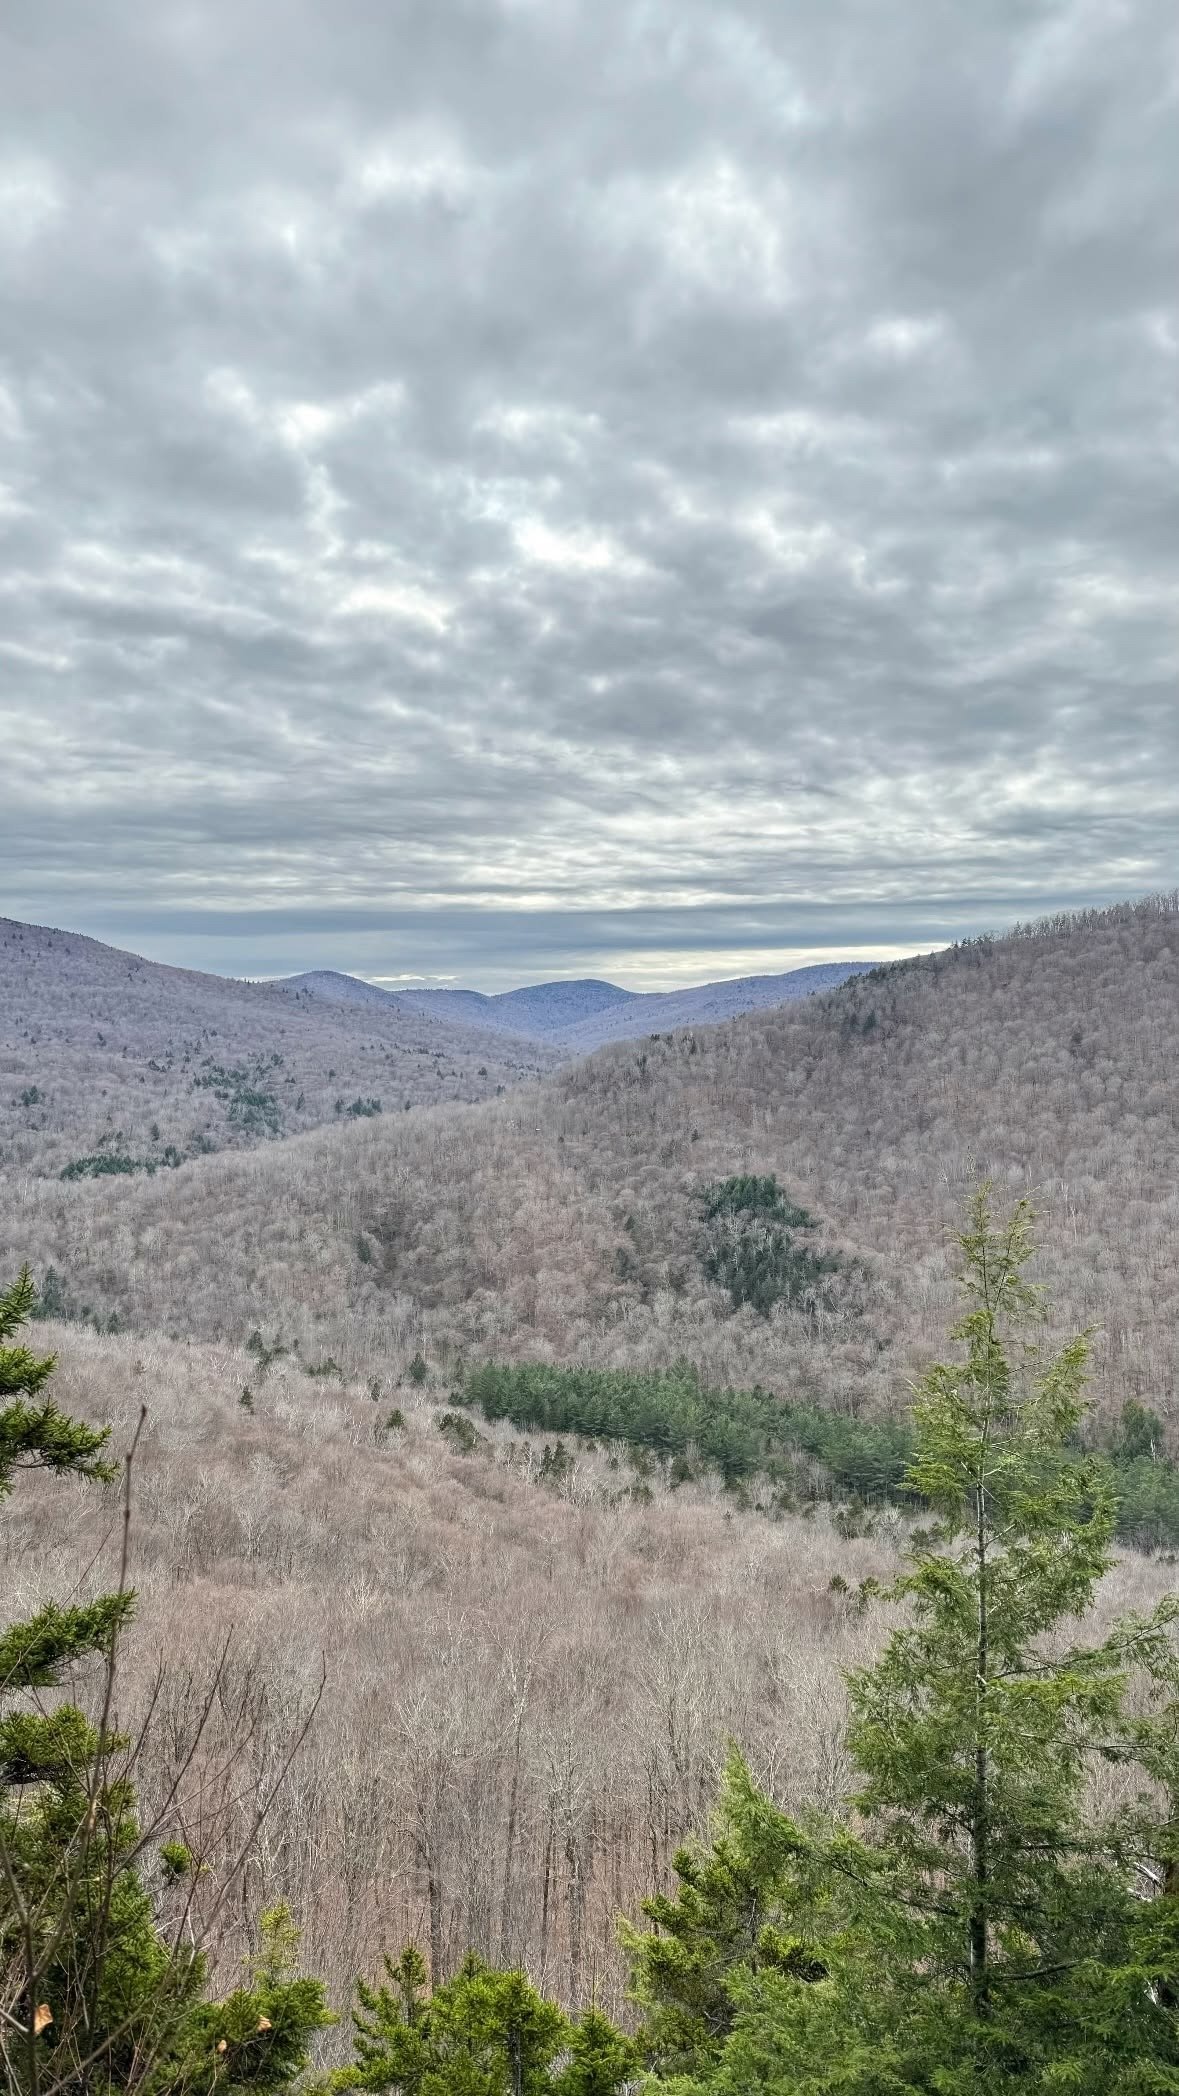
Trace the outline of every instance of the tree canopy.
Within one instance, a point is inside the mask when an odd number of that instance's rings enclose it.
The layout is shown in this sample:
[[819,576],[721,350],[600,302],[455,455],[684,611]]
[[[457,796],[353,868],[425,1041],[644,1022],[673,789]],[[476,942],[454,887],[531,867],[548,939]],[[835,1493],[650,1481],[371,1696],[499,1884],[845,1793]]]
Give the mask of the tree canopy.
[[[961,1357],[930,1369],[915,1395],[910,1485],[936,1517],[911,1537],[906,1570],[881,1597],[902,1611],[877,1663],[850,1675],[849,1747],[858,1777],[843,1814],[825,1827],[791,1822],[757,1794],[739,1757],[729,1765],[712,1846],[678,1857],[679,1895],[648,1905],[655,1933],[634,1938],[637,1997],[647,2006],[647,2051],[662,2086],[718,2096],[883,2096],[883,2091],[1135,2093],[1179,2091],[1179,1872],[1175,1601],[1089,1642],[1077,1633],[1112,1558],[1115,1511],[1107,1474],[1078,1447],[1088,1343],[1083,1336],[1048,1354],[1036,1343],[1044,1309],[1025,1272],[1033,1247],[1026,1203],[999,1223],[981,1192],[961,1238],[964,1313],[954,1331]],[[1131,1770],[1131,1801],[1104,1815],[1096,1809],[1090,1778],[1103,1759]]]

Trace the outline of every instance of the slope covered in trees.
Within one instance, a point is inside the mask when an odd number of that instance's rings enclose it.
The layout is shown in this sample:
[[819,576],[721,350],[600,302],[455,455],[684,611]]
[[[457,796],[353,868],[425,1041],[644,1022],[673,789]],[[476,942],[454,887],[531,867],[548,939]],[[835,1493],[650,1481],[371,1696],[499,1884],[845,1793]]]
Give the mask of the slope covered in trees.
[[[1128,1474],[1173,1486],[1174,1032],[1179,918],[1168,902],[983,943],[860,981],[811,1006],[618,1048],[488,1104],[364,1118],[139,1175],[14,1177],[2,1227],[43,1283],[38,1333],[62,1352],[55,1386],[70,1417],[130,1440],[146,1398],[128,1571],[138,1615],[120,1649],[116,1719],[136,1749],[135,1782],[150,1827],[184,1775],[188,1834],[208,1863],[179,1894],[162,1860],[141,1886],[160,1927],[189,1911],[198,1933],[221,1896],[215,1858],[250,1851],[202,1980],[198,2043],[258,2036],[257,1987],[290,1979],[257,1948],[261,1915],[287,1900],[304,1931],[304,1960],[341,2013],[358,1978],[371,2047],[335,2086],[394,2087],[407,2061],[431,2096],[462,2086],[453,2033],[479,2029],[479,2089],[504,2096],[532,2038],[536,2089],[562,2086],[589,1998],[631,2027],[627,1972],[638,1970],[647,2065],[680,2096],[784,2091],[919,2086],[994,2088],[1164,2090],[1174,2085],[1173,1712],[1168,1618],[1126,1637],[1126,1611],[1167,1603],[1175,1579],[1166,1555],[1111,1554]],[[1041,1187],[1044,1279],[1065,1329],[1094,1324],[1090,1410],[1082,1417],[1079,1345],[1036,1374],[1021,1351],[1023,1239],[1006,1238],[1014,1332],[963,1324],[964,1363],[926,1375],[914,1417],[907,1404],[953,1313],[961,1195],[985,1167],[1002,1183]],[[64,1595],[83,1612],[114,1590],[119,1524],[100,1491],[42,1472],[3,1510],[0,1555],[10,1615],[33,1622]],[[1007,1466],[983,1479],[985,1546],[957,1517],[981,1412]],[[395,1977],[404,1943],[420,1943],[441,1998],[424,2022]],[[980,1735],[977,1621],[985,1584],[999,1698]],[[317,1686],[324,1652],[330,1684],[310,1736],[250,1843]],[[584,2084],[602,2091],[628,2056],[590,2025]],[[987,1754],[991,1873],[980,1878],[979,1748]],[[92,1768],[103,1697],[83,1680],[78,1692]],[[710,1845],[708,1820],[730,1740],[740,1741]],[[762,1919],[752,1935],[731,1904],[752,1886]],[[236,1988],[253,2030],[216,2022]],[[1020,1844],[1027,1827],[1036,1846],[1034,1914]],[[5,1998],[26,2039],[42,2005]],[[884,1589],[901,1570],[902,1629]]]
[[[134,1629],[119,1654],[119,1708],[131,1733],[154,1698],[158,1718],[136,1771],[149,1810],[167,1796],[199,1710],[218,1687],[191,1781],[187,1839],[209,1854],[237,1854],[315,1695],[325,1654],[329,1684],[288,1782],[279,1789],[241,1895],[229,1904],[217,1977],[230,1979],[254,1948],[258,1915],[285,1898],[303,1930],[305,1961],[343,2010],[354,1975],[376,1976],[382,1953],[415,1938],[436,1974],[452,1975],[469,1947],[503,1966],[522,1963],[549,1997],[625,2015],[626,1966],[616,1944],[615,1917],[667,1883],[675,1848],[706,1819],[729,1738],[740,1738],[758,1775],[786,1802],[835,1797],[841,1765],[842,1665],[869,1655],[876,1633],[854,1598],[858,1581],[894,1566],[896,1523],[884,1516],[870,1533],[844,1537],[824,1506],[775,1519],[737,1506],[707,1477],[672,1490],[657,1464],[643,1479],[620,1451],[569,1444],[566,1463],[544,1462],[558,1440],[484,1422],[471,1450],[440,1426],[452,1406],[444,1384],[320,1375],[288,1353],[262,1364],[256,1351],[36,1324],[35,1345],[60,1352],[54,1388],[71,1415],[113,1423],[116,1452],[132,1439],[143,1399],[149,1407],[137,1454],[129,1576],[137,1595]],[[118,1508],[106,1496],[45,1475],[28,1478],[0,1516],[0,1578],[17,1616],[77,1590],[100,1593],[117,1578]],[[1151,1592],[1166,1574],[1144,1561],[1131,1585]],[[221,1883],[212,1873],[194,1888],[199,1918]]]
[[0,1175],[71,1171],[78,1177],[149,1176],[206,1151],[245,1147],[314,1126],[446,1101],[482,1099],[553,1064],[554,1056],[524,1041],[513,1042],[379,1001],[372,1009],[286,996],[277,988],[158,965],[78,935],[0,919]]
[[[862,978],[823,998],[703,1030],[617,1046],[490,1104],[334,1126],[243,1156],[200,1159],[152,1179],[18,1185],[0,1221],[6,1251],[59,1274],[64,1301],[142,1328],[243,1342],[254,1328],[363,1375],[399,1367],[419,1350],[443,1374],[459,1359],[552,1360],[643,1370],[689,1361],[710,1385],[765,1389],[846,1412],[892,1414],[933,1347],[950,1305],[950,1241],[962,1192],[984,1171],[1001,1187],[1033,1189],[1043,1216],[1043,1271],[1070,1325],[1093,1325],[1096,1418],[1111,1433],[1128,1399],[1151,1406],[1173,1448],[1179,1289],[1179,1132],[1172,1050],[1179,1024],[1179,913],[1168,899],[969,946]],[[817,1222],[804,1241],[839,1270],[808,1295],[736,1303],[724,1273],[765,1271],[757,1217],[741,1222],[741,1244],[720,1246],[703,1208],[708,1187],[744,1176],[769,1177]]]
[[[1151,2096],[1179,2088],[1178,1609],[1167,1580],[1112,1553],[1112,1502],[1081,1442],[1087,1343],[1043,1344],[1025,1208],[997,1220],[979,1196],[962,1237],[964,1300],[952,1355],[916,1391],[909,1489],[934,1519],[852,1544],[816,1521],[766,1523],[620,1492],[599,1449],[577,1489],[511,1444],[454,1454],[415,1377],[405,1411],[359,1426],[380,1393],[308,1403],[308,1375],[275,1356],[228,1416],[208,1401],[251,1358],[69,1334],[89,1410],[111,1387],[149,1490],[114,1595],[102,1596],[102,1515],[80,1521],[74,1470],[101,1481],[107,1437],[44,1396],[53,1363],[9,1342],[32,1304],[23,1282],[0,1305],[0,1480],[31,1459],[22,1527],[0,1529],[24,1619],[4,1639],[7,1714],[0,1721],[0,1953],[7,2080],[23,2093],[288,2089],[314,2037],[356,1984],[355,2057],[317,2087],[408,2096],[619,2096],[641,2068],[667,2096],[880,2096],[881,2090]],[[107,1659],[96,1712],[19,1708],[87,1649]],[[298,1751],[321,1624],[331,1673],[322,1721]],[[205,1449],[199,1505],[175,1456],[194,1435]],[[276,1891],[309,1920],[303,1979],[291,1961],[296,1929]],[[162,1403],[145,1432],[133,1416],[149,1368]],[[62,1610],[45,1591],[79,1582],[96,1597]],[[172,1664],[153,1661],[168,1625],[183,1626]],[[233,1951],[261,1928],[244,1983]],[[610,2029],[601,1999],[616,1998],[631,2035]],[[442,1526],[422,1532],[426,1493]]]

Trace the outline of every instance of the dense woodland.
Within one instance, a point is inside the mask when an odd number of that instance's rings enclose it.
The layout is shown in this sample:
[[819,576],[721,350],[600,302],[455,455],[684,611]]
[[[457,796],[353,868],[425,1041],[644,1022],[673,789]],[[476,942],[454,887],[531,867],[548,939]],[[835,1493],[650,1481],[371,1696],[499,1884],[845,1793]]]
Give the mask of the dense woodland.
[[[66,1177],[51,1146],[8,1164],[0,1276],[28,1261],[39,1290],[10,1313],[0,1400],[114,1428],[106,1454],[136,1442],[125,1581],[137,1598],[118,1639],[112,1705],[150,1842],[134,1869],[176,1996],[107,2075],[78,2065],[76,2006],[28,1999],[28,1943],[6,1937],[9,2076],[17,2089],[281,2087],[300,2074],[427,2095],[652,2085],[688,2090],[1178,2089],[1172,1656],[1175,1090],[1168,1059],[1179,994],[1179,911],[1167,899],[898,965],[810,1005],[607,1051],[481,1105],[342,1118],[143,1173]],[[18,1623],[119,1590],[119,1492],[36,1450],[36,1420],[6,1414],[14,1489],[0,1516],[7,1613]],[[977,1708],[977,1521],[979,1489],[994,1519],[996,1650],[1023,1703],[994,1715],[993,1892],[978,1893]],[[57,1618],[33,1698],[50,1724],[58,1679],[103,1734],[111,1624],[72,1654]],[[4,1698],[6,1843],[36,1819],[54,1774],[29,1777],[28,1698]],[[1053,1333],[1092,1327],[1091,1349],[1024,1361],[1025,1274],[1046,1285]],[[984,1332],[955,1272],[977,1273],[980,1241],[1011,1283]],[[113,1781],[113,1761],[91,1737],[56,1836]],[[996,1216],[961,1233],[964,1201],[989,1174]],[[1034,1261],[1009,1201],[1030,1186],[1040,1215]],[[1003,1457],[979,1486],[978,1434]]]
[[[692,1032],[616,1046],[486,1104],[334,1122],[302,1136],[194,1159],[171,1172],[73,1182],[9,1167],[0,1219],[0,1255],[57,1273],[66,1306],[138,1330],[243,1344],[254,1329],[357,1377],[397,1374],[419,1350],[444,1380],[457,1361],[488,1357],[649,1369],[691,1361],[710,1384],[763,1387],[851,1412],[894,1412],[952,1312],[952,1236],[963,1196],[982,1174],[1012,1193],[1032,1190],[1042,1215],[1042,1272],[1069,1327],[1094,1326],[1094,1394],[1098,1416],[1112,1424],[1130,1397],[1152,1405],[1173,1435],[1179,1296],[1179,1122],[1172,1053],[1179,1022],[1179,905],[1168,899],[953,950],[866,976],[827,997]],[[734,1309],[729,1289],[709,1275],[700,1207],[705,1188],[740,1174],[769,1175],[819,1222],[807,1242],[842,1259],[844,1282],[800,1315],[792,1303]]]
[[347,1007],[264,983],[241,982],[155,964],[75,934],[0,919],[0,1179],[68,1175],[69,1181],[150,1176],[224,1148],[245,1148],[319,1125],[410,1111],[443,1101],[484,1099],[557,1061],[543,1045],[443,1022],[389,1003]]
[[[354,1980],[352,2062],[313,2070],[312,2048],[336,2022],[322,1978],[300,1971],[300,1933],[288,1901],[249,1891],[264,1858],[281,1877],[305,1875],[309,1911],[330,1897],[357,1834],[375,1827],[381,1748],[406,1761],[408,1741],[370,1721],[353,1740],[367,1766],[355,1816],[275,1848],[274,1808],[307,1781],[303,1754],[330,1677],[298,1683],[280,1737],[252,1665],[225,1640],[200,1684],[162,1668],[139,1691],[140,1723],[123,1728],[124,1652],[136,1606],[129,1545],[143,1411],[124,1463],[124,1537],[115,1591],[40,1605],[0,1640],[0,2043],[9,2086],[22,2091],[276,2089],[313,2079],[322,2096],[357,2088],[433,2096],[605,2096],[637,2086],[728,2096],[740,2091],[1179,2090],[1179,1600],[1112,1616],[1114,1490],[1079,1444],[1088,1346],[1029,1347],[1044,1306],[1025,1275],[1032,1248],[1026,1203],[997,1222],[982,1191],[961,1240],[963,1309],[954,1358],[929,1370],[914,1395],[909,1486],[933,1518],[904,1536],[898,1578],[861,1580],[851,1613],[885,1613],[864,1663],[845,1671],[829,1766],[800,1783],[798,1758],[759,1780],[745,1752],[730,1744],[711,1816],[660,1868],[652,1814],[654,1891],[614,1921],[629,1973],[627,2030],[602,2013],[596,1958],[587,1975],[584,1901],[597,1833],[599,1873],[619,1860],[594,1823],[565,1822],[566,1963],[559,2002],[532,1979],[534,1914],[519,1857],[525,1713],[545,1644],[499,1648],[513,1692],[502,1739],[507,1781],[504,1847],[455,1943],[443,1935],[441,1824],[465,1819],[446,1788],[465,1772],[472,1803],[497,1737],[484,1707],[457,1758],[444,1680],[432,1684],[406,1796],[425,1882],[429,1957],[411,1940]],[[0,1301],[0,1485],[31,1464],[81,1488],[114,1480],[107,1430],[69,1416],[46,1391],[56,1364],[19,1343],[35,1297],[25,1273]],[[226,1911],[239,1903],[254,1946],[225,1990]],[[671,1736],[699,1655],[681,1648],[664,1678]],[[91,1658],[101,1663],[93,1714],[56,1694]],[[553,1892],[551,1824],[540,1907],[542,1975]],[[802,1640],[783,1636],[782,1679],[797,1692]],[[333,1795],[342,1775],[338,1750],[318,1774]]]

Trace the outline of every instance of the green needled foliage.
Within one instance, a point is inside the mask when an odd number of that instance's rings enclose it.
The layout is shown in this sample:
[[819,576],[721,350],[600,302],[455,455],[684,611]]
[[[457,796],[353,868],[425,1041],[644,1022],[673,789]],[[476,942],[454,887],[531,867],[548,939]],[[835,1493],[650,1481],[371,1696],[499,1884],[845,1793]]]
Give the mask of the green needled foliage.
[[115,1593],[83,1606],[62,1607],[49,1603],[35,1616],[0,1635],[0,1693],[57,1686],[65,1666],[88,1653],[106,1653],[119,1627],[132,1608],[132,1596]]
[[[50,1605],[0,1635],[0,1976],[5,2019],[0,2034],[0,2056],[7,2088],[31,2096],[58,2087],[91,2095],[128,2086],[144,2048],[172,2022],[201,1978],[199,1959],[175,1960],[158,1934],[148,1898],[127,1859],[137,1840],[132,1792],[111,1761],[123,1743],[94,1725],[75,1707],[11,1707],[11,1697],[58,1687],[67,1671],[93,1657],[111,1664],[115,1640],[133,1605],[133,1595],[124,1589],[82,1606]],[[27,1269],[0,1301],[0,1495],[21,1467],[46,1467],[98,1481],[110,1480],[116,1469],[103,1455],[110,1433],[71,1419],[42,1393],[56,1363],[11,1342],[36,1305]]]
[[568,2026],[562,2012],[539,1995],[522,1972],[495,1972],[473,1954],[466,1959],[455,1980],[438,1991],[431,2004],[429,2026],[432,2059],[422,2082],[422,2096],[538,2096],[551,2085],[550,2069],[563,2044]]
[[[853,1418],[763,1390],[709,1387],[687,1362],[670,1369],[635,1372],[590,1367],[488,1362],[464,1372],[455,1394],[458,1401],[520,1427],[618,1442],[660,1460],[717,1472],[729,1488],[766,1490],[773,1505],[821,1496],[914,1508],[925,1503],[911,1482],[914,1432],[909,1421]],[[1093,1457],[1092,1477],[1102,1493],[1115,1499],[1118,1537],[1146,1550],[1179,1545],[1179,1468],[1165,1453],[1161,1423],[1148,1408],[1132,1402],[1126,1406],[1114,1441]]]
[[487,1363],[466,1373],[459,1388],[462,1403],[478,1407],[489,1420],[508,1419],[519,1427],[619,1441],[663,1459],[691,1458],[735,1488],[763,1474],[772,1484],[794,1487],[799,1451],[818,1458],[830,1471],[834,1489],[875,1498],[901,1493],[911,1453],[910,1433],[896,1422],[857,1422],[756,1389],[749,1391],[710,1389],[688,1363],[666,1371],[635,1372],[583,1367]]
[[455,1976],[428,1995],[426,1963],[415,1945],[407,1945],[396,1963],[386,1959],[383,1980],[375,1986],[359,1981],[353,2017],[357,2063],[330,2076],[323,2088],[327,2096],[355,2088],[397,2096],[615,2096],[637,2072],[637,2049],[594,2009],[575,2022],[541,1996],[522,1972],[492,1968],[472,1952]]
[[0,1298],[0,1498],[9,1493],[16,1468],[43,1467],[109,1482],[117,1470],[101,1453],[109,1441],[110,1428],[94,1429],[63,1414],[51,1399],[41,1400],[41,1393],[57,1364],[54,1356],[35,1356],[26,1346],[10,1344],[15,1333],[32,1317],[38,1296],[27,1266]]
[[313,2036],[338,2020],[327,2007],[322,1983],[297,1973],[299,1933],[286,1906],[281,1903],[263,1913],[260,1920],[261,1949],[249,1968],[247,1983],[220,2002],[196,2004],[181,2026],[173,2052],[149,2086],[152,2096],[245,2096],[246,2091],[265,2096],[291,2087],[307,2067]]
[[[811,1870],[828,1885],[805,1972],[776,1967],[758,1938],[741,1949],[716,1902],[700,1898],[731,1862],[727,1827],[704,1864],[693,1860],[661,1940],[640,1945],[636,1979],[656,2057],[682,2077],[665,2085],[729,2096],[893,2096],[902,2091],[1144,2096],[1179,2090],[1179,1701],[1171,1603],[1094,1644],[1074,1641],[1112,1556],[1115,1509],[1105,1469],[1078,1451],[1087,1347],[1083,1337],[1046,1357],[1033,1342],[1041,1304],[1023,1273],[1033,1249],[1027,1204],[996,1225],[983,1189],[961,1238],[966,1313],[954,1330],[964,1358],[932,1368],[915,1394],[910,1488],[936,1511],[935,1526],[913,1536],[909,1569],[886,1593],[906,1614],[877,1663],[850,1676],[849,1748],[861,1776],[852,1821],[810,1845]],[[1145,1783],[1137,1809],[1104,1822],[1095,1815],[1087,1781],[1100,1758],[1135,1763]],[[798,1900],[797,1864],[778,1855],[764,1830],[743,1859],[744,1879],[790,1913]],[[711,2029],[683,2021],[686,1985],[707,1972]],[[685,1926],[697,1913],[707,1955],[684,1956]],[[678,2053],[662,2041],[678,2017],[686,2041]]]
[[637,2080],[640,2071],[638,2050],[634,2043],[619,2032],[600,2011],[590,2008],[570,2029],[567,2036],[567,2060],[554,2085],[560,2096],[615,2096],[626,2085]]
[[820,1253],[797,1241],[797,1231],[815,1231],[817,1219],[788,1199],[773,1176],[738,1175],[707,1188],[701,1212],[706,1231],[701,1263],[706,1277],[727,1291],[734,1312],[747,1304],[766,1317],[780,1301],[812,1311],[830,1300],[829,1277],[839,1272],[843,1262],[837,1253]]
[[[909,1613],[876,1666],[852,1676],[849,1744],[864,1779],[857,1803],[886,1859],[875,1896],[906,1920],[911,1940],[896,2004],[924,2024],[924,2004],[937,1988],[948,2067],[1008,2085],[1069,2066],[1078,2089],[1111,2069],[1076,2053],[1077,2038],[1106,1974],[1119,1966],[1137,1912],[1116,1829],[1098,1824],[1087,1809],[1086,1782],[1097,1757],[1119,1753],[1129,1676],[1143,1661],[1162,1664],[1175,1611],[1168,1607],[1094,1645],[1071,1642],[1112,1559],[1115,1506],[1106,1471],[1077,1450],[1088,1348],[1082,1336],[1046,1358],[1030,1339],[1042,1307],[1023,1273],[1033,1249],[1027,1203],[996,1226],[985,1190],[977,1196],[961,1241],[966,1313],[954,1331],[966,1358],[930,1370],[912,1405],[916,1449],[909,1479],[939,1516],[931,1532],[914,1542],[911,1568],[890,1591]],[[1119,2033],[1127,2049],[1170,2050],[1174,2037],[1145,1998]]]
[[[263,1952],[246,1985],[221,2003],[203,2003],[204,1959],[165,1933],[137,1865],[142,1846],[122,1739],[67,1702],[47,1710],[40,1698],[88,1658],[104,1662],[109,1710],[116,1640],[133,1607],[134,1596],[121,1583],[119,1591],[83,1605],[48,1605],[0,1635],[0,2084],[15,2096],[226,2096],[287,2088],[307,2063],[309,2040],[330,2018],[319,1983],[294,1975],[295,1933],[283,1908],[263,1917]],[[55,1363],[11,1342],[35,1306],[35,1292],[25,1271],[0,1304],[0,1466],[0,1495],[20,1467],[44,1466],[102,1483],[117,1473],[103,1454],[110,1433],[71,1419],[42,1395]],[[166,1885],[188,1875],[192,1860],[182,1843],[164,1842],[161,1857]],[[31,1691],[33,1708],[12,1700]]]
[[644,1902],[644,1914],[656,1926],[646,1933],[621,1924],[621,1937],[633,1960],[632,1993],[644,2010],[643,2049],[648,2061],[664,2076],[695,2073],[720,2064],[737,2014],[730,1982],[735,1972],[775,1971],[809,1983],[826,1976],[823,1946],[831,1932],[831,1884],[818,1843],[758,1791],[741,1756],[733,1750],[725,1767],[710,1843],[686,1846],[673,1859],[680,1888],[674,1898],[658,1896]]
[[851,1748],[866,1777],[858,1805],[882,1829],[920,1912],[927,1916],[928,1954],[947,1975],[961,1976],[978,2019],[992,2014],[996,1987],[1057,1959],[1065,1919],[1075,1947],[1079,1914],[1078,1856],[1089,1847],[1079,1812],[1086,1757],[1119,1717],[1127,1657],[1121,1638],[1092,1649],[1050,1650],[1044,1641],[1057,1625],[1084,1614],[1110,1561],[1114,1509],[1095,1466],[1068,1451],[1082,1415],[1086,1341],[1078,1339],[1021,1383],[1014,1377],[1007,1336],[1037,1315],[1038,1304],[1021,1271],[1032,1249],[1025,1205],[997,1232],[980,1196],[963,1240],[969,1310],[953,1334],[965,1343],[966,1363],[931,1369],[912,1408],[918,1442],[910,1476],[940,1518],[913,1551],[913,1567],[891,1591],[910,1608],[911,1623],[894,1633],[878,1666],[851,1677]]

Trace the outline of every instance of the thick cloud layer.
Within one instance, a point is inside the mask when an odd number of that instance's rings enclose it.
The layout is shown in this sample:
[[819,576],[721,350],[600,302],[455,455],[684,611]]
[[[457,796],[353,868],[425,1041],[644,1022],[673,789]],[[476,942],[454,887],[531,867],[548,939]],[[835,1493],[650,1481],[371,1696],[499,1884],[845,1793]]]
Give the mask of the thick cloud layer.
[[1176,569],[1179,565],[1179,22],[1172,0],[909,0],[301,0],[7,0],[0,30],[0,695],[5,758],[0,907],[241,973],[319,964],[484,982],[590,967],[654,985],[829,953],[900,949],[1054,906],[1172,884],[1179,873]]

